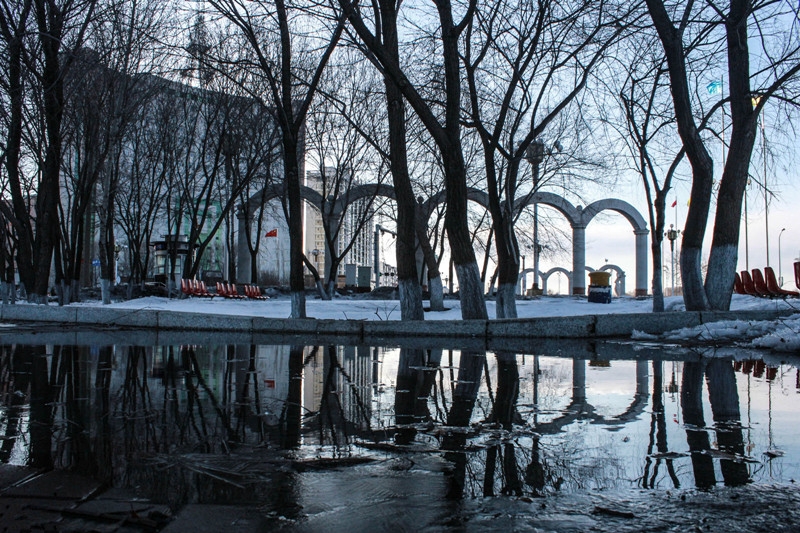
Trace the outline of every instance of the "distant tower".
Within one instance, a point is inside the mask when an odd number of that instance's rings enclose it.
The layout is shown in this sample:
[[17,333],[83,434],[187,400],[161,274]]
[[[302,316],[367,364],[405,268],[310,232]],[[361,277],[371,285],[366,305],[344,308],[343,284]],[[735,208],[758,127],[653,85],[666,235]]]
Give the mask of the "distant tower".
[[198,80],[201,86],[207,85],[213,79],[213,72],[209,64],[208,52],[211,47],[209,43],[209,36],[202,11],[198,10],[196,17],[189,36],[189,43],[186,49],[190,57],[190,64],[188,68],[184,70],[184,76],[194,78]]

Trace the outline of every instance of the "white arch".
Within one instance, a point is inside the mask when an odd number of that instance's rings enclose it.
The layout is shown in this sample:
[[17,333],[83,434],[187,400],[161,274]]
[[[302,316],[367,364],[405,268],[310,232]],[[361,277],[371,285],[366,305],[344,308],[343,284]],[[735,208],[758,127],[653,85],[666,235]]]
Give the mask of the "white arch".
[[[553,207],[565,217],[572,227],[573,259],[572,272],[582,272],[586,270],[585,259],[585,229],[597,214],[604,210],[611,210],[622,214],[632,226],[635,234],[636,296],[647,296],[647,248],[649,231],[642,215],[630,203],[617,199],[604,199],[591,203],[585,208],[575,206],[561,196],[553,193],[540,191],[533,194],[516,200],[513,207],[517,213],[529,205],[537,203]],[[379,196],[395,199],[394,187],[387,184],[363,184],[355,187],[346,195],[336,200],[332,213],[334,219],[342,214],[349,204],[366,197]],[[240,209],[238,254],[239,258],[237,271],[242,272],[250,272],[250,256],[243,238],[244,216]],[[255,204],[261,201],[281,197],[285,194],[283,186],[271,185],[249,199],[247,204]],[[422,212],[427,222],[436,205],[444,201],[445,195],[441,192],[422,203]],[[321,210],[323,202],[322,195],[310,188],[303,186],[301,190],[301,197]],[[468,188],[468,199],[488,209],[488,193],[475,188]],[[570,272],[571,294],[586,294],[586,275],[574,277]],[[543,280],[543,291],[546,284]]]

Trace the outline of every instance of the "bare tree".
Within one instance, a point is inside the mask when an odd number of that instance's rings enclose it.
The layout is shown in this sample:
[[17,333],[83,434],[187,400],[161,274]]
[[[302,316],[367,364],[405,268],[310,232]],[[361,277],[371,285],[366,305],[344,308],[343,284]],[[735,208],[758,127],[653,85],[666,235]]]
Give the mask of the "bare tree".
[[88,27],[94,15],[96,0],[73,1],[43,0],[33,0],[33,11],[41,45],[41,61],[36,73],[41,83],[46,142],[44,161],[37,193],[36,208],[36,243],[33,249],[33,261],[31,265],[36,276],[33,289],[33,300],[46,304],[53,253],[58,241],[58,205],[60,194],[60,173],[62,153],[62,126],[65,103],[64,86],[67,73],[74,60],[74,52],[81,48]]
[[[652,280],[653,312],[664,312],[662,244],[665,236],[667,204],[667,198],[685,155],[681,146],[672,141],[677,138],[674,115],[668,93],[669,89],[668,78],[664,59],[653,46],[660,46],[647,35],[641,35],[632,40],[630,53],[620,58],[620,65],[628,74],[623,78],[608,79],[609,92],[617,95],[623,117],[616,126],[627,150],[634,171],[640,176],[648,204],[648,210],[651,232],[651,256],[654,267]],[[677,208],[677,199],[671,204],[671,208]]]
[[125,178],[121,180],[115,199],[117,205],[115,211],[116,221],[127,242],[128,263],[130,267],[129,292],[130,297],[135,284],[142,288],[148,272],[151,239],[156,221],[162,213],[164,205],[168,200],[166,182],[170,172],[170,161],[173,156],[172,132],[174,125],[171,119],[175,117],[175,101],[165,95],[159,95],[140,111],[126,139],[121,165]]
[[[11,233],[10,238],[17,243],[16,257],[22,289],[33,290],[35,275],[33,267],[34,253],[34,224],[30,214],[31,210],[23,173],[21,168],[23,135],[25,126],[24,109],[26,98],[25,80],[26,46],[25,38],[29,31],[29,20],[32,8],[32,0],[21,2],[5,2],[0,5],[0,35],[2,35],[3,87],[7,96],[2,98],[5,135],[2,159],[6,172],[7,182],[3,190],[11,197],[11,202],[0,202],[0,209]],[[13,277],[9,281],[13,284]]]
[[[462,34],[474,15],[477,2],[473,0],[465,7],[461,20],[456,22],[452,3],[442,0],[434,0],[439,26],[439,39],[437,49],[441,63],[436,67],[444,72],[439,83],[443,90],[443,109],[423,96],[418,85],[412,82],[408,71],[410,66],[402,63],[390,42],[384,42],[381,36],[367,26],[364,12],[359,3],[348,0],[339,0],[353,27],[373,58],[392,85],[396,87],[418,116],[436,143],[444,163],[447,204],[445,222],[452,255],[459,280],[462,315],[465,319],[486,319],[487,315],[476,257],[471,245],[467,219],[467,170],[462,149],[461,106],[461,75],[459,45]],[[396,35],[397,12],[395,2],[383,1],[372,5],[376,26],[382,28],[383,35],[387,35],[386,24],[394,25],[392,32]],[[391,105],[398,105],[393,97]]]
[[[269,88],[270,99],[275,105],[276,120],[281,130],[284,160],[284,176],[288,199],[287,219],[290,236],[290,287],[292,303],[291,318],[306,318],[302,240],[302,208],[301,187],[303,173],[301,165],[304,123],[323,71],[338,42],[344,27],[344,20],[333,12],[328,20],[322,20],[322,12],[312,23],[308,17],[294,16],[302,13],[302,3],[283,0],[246,2],[242,0],[208,0],[213,9],[235,26],[242,35],[254,58],[250,66],[251,72],[260,74]],[[315,35],[324,35],[321,39],[306,38],[303,49],[298,49],[296,41],[304,41],[299,36],[308,35],[307,31]]]
[[[620,7],[608,2],[570,5],[542,0],[533,5],[514,2],[497,2],[477,11],[475,19],[467,27],[465,61],[470,100],[470,123],[476,130],[481,140],[492,224],[496,245],[498,275],[497,318],[516,318],[515,298],[521,254],[514,226],[519,215],[515,203],[527,188],[532,195],[540,187],[538,171],[546,150],[541,137],[585,88],[594,68],[620,36],[633,6],[625,5]],[[525,157],[532,159],[534,175],[531,183],[520,178],[520,163]]]
[[[675,4],[661,0],[646,0],[647,7],[662,45],[668,69],[678,132],[692,170],[691,201],[683,234],[680,262],[686,308],[690,310],[729,309],[737,258],[743,198],[749,174],[749,167],[756,134],[758,117],[770,99],[779,95],[800,72],[800,46],[787,40],[788,33],[774,30],[785,14],[794,15],[793,7],[783,3],[756,3],[749,0],[734,0],[723,6],[714,2]],[[696,115],[699,104],[689,80],[693,57],[687,51],[718,54],[718,62],[725,65],[727,75],[730,113],[730,148],[720,181],[711,248],[705,282],[701,274],[702,244],[705,235],[714,187],[713,164]],[[685,45],[697,34],[705,34],[709,45],[698,50]],[[756,51],[763,60],[753,61]],[[751,29],[757,33],[751,39]]]

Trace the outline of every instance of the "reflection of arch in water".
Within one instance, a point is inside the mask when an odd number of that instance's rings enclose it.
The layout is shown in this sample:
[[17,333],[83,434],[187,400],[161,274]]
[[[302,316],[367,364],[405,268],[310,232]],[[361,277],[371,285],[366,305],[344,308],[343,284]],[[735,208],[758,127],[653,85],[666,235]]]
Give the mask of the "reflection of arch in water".
[[620,425],[637,419],[645,410],[649,396],[648,385],[648,372],[647,361],[641,360],[636,360],[636,391],[630,404],[623,412],[615,416],[607,417],[595,413],[595,407],[588,402],[586,396],[586,359],[573,359],[573,393],[571,401],[565,410],[565,414],[549,422],[536,425],[535,430],[541,434],[553,434],[561,432],[563,428],[579,420],[589,420],[591,424],[607,425],[612,431],[620,429]]

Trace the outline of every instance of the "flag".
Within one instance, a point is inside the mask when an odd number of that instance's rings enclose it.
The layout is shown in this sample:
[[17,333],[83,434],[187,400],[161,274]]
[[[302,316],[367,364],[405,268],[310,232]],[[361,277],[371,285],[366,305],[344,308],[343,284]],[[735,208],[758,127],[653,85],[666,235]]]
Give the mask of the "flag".
[[671,207],[674,207],[672,208],[676,207],[677,203],[677,199],[671,204]]
[[279,229],[275,228],[266,233],[265,236],[265,237],[269,238],[270,237],[277,237],[278,235],[278,230]]
[[721,80],[715,80],[707,84],[707,89],[708,93],[712,95],[717,94],[721,94],[722,92],[723,85]]

